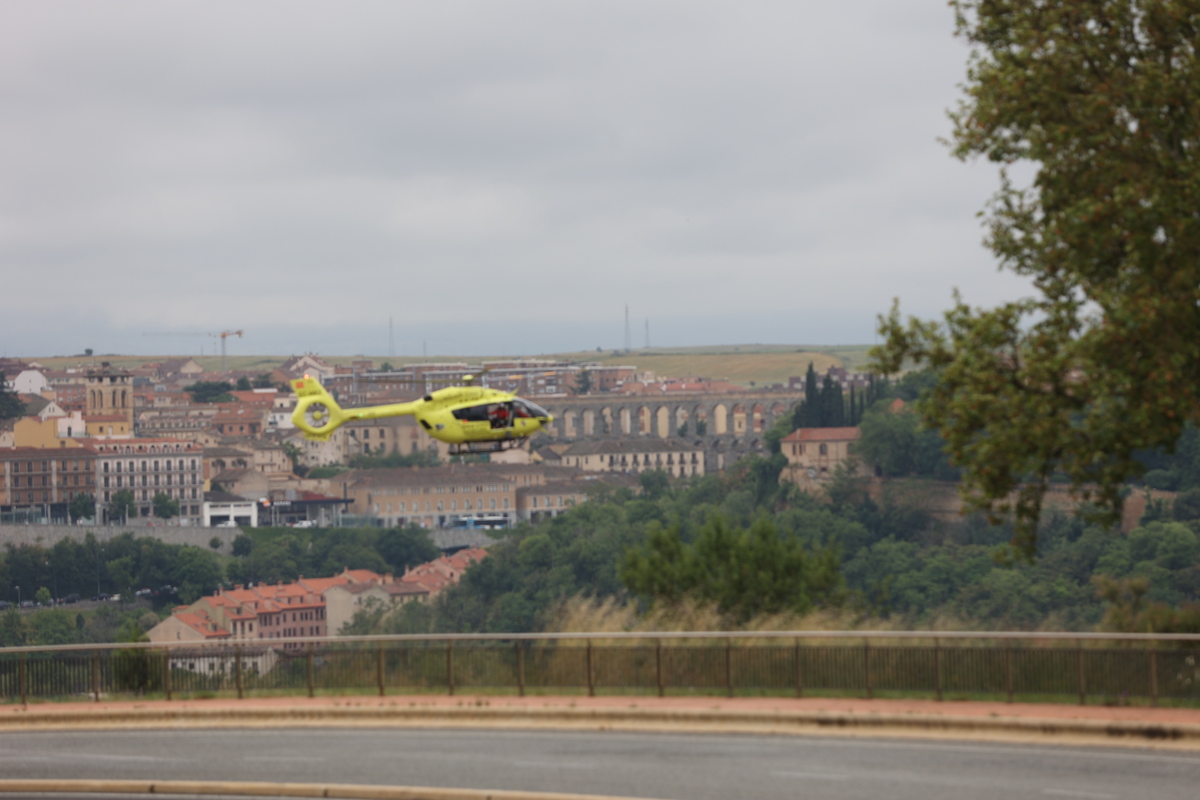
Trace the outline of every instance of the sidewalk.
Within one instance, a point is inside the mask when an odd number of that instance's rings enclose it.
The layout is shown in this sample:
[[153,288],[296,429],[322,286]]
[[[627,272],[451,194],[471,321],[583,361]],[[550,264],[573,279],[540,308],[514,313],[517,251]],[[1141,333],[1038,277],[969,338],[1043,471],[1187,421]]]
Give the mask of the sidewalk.
[[1091,706],[1051,704],[836,698],[746,698],[614,696],[506,696],[462,694],[317,697],[249,697],[245,699],[48,703],[0,707],[0,730],[218,727],[375,726],[641,730],[804,735],[910,736],[932,738],[1028,741],[1067,744],[1098,744],[1200,750],[1200,709]]

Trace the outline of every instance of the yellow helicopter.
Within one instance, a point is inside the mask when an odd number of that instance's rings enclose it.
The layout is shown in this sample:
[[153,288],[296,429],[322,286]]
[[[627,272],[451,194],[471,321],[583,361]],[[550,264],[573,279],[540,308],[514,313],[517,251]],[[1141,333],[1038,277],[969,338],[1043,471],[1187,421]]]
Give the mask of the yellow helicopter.
[[526,438],[551,423],[554,419],[545,409],[514,394],[473,385],[473,376],[464,376],[465,386],[440,389],[412,402],[342,409],[315,377],[306,376],[291,383],[299,399],[291,420],[309,439],[326,440],[336,428],[348,421],[412,415],[431,437],[450,444],[450,454],[495,452],[515,448]]

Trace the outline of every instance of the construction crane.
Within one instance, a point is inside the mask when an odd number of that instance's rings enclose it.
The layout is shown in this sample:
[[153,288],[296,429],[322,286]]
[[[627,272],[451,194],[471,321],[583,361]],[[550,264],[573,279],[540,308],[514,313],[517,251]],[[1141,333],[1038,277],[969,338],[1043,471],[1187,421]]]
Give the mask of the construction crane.
[[240,338],[244,337],[244,331],[240,329],[236,330],[225,330],[217,332],[173,332],[169,331],[151,332],[144,332],[142,336],[186,336],[190,337],[201,336],[206,337],[219,338],[221,343],[221,372],[223,375],[226,371],[226,339],[231,336],[236,336]]

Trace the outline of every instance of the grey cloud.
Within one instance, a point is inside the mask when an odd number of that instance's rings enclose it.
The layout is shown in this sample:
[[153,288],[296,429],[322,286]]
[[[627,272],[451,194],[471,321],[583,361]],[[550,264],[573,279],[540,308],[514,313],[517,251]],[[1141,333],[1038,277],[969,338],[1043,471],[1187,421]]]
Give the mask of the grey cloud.
[[[0,259],[6,308],[0,336],[8,348],[71,347],[85,332],[71,328],[33,339],[17,321],[65,313],[120,349],[146,346],[129,338],[144,327],[247,327],[249,350],[353,349],[390,316],[445,340],[488,344],[493,321],[509,326],[515,350],[577,346],[610,331],[605,347],[620,343],[611,326],[625,302],[635,303],[687,345],[718,335],[726,340],[820,341],[834,325],[841,340],[870,340],[874,315],[900,294],[909,309],[929,314],[946,304],[953,284],[983,304],[1025,291],[1023,281],[995,274],[974,215],[996,182],[987,165],[958,165],[937,142],[966,61],[947,8],[919,0],[862,0],[843,4],[672,2],[641,3],[465,2],[439,4],[268,2],[11,4],[0,23]],[[315,320],[320,327],[298,334],[295,320]]]

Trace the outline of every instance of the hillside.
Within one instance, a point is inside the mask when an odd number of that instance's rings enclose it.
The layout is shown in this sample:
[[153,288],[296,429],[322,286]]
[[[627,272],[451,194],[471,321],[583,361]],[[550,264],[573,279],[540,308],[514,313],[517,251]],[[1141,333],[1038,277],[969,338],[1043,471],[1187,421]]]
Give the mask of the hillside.
[[[811,361],[821,373],[831,366],[846,366],[853,369],[862,369],[867,360],[868,345],[819,346],[750,344],[746,345],[636,349],[629,351],[589,351],[548,354],[534,357],[598,363],[609,365],[632,365],[665,377],[700,376],[727,380],[747,386],[786,383],[789,377],[804,374]],[[131,368],[145,363],[175,358],[191,357],[208,370],[219,370],[220,357],[214,355],[198,356],[176,355],[134,356],[99,354],[89,359],[79,356],[35,358],[46,367],[57,369],[107,361],[118,367]],[[329,363],[347,365],[356,358],[371,358],[377,367],[386,361],[398,367],[414,363],[440,361],[466,361],[474,364],[483,360],[515,358],[496,356],[472,357],[439,355],[425,359],[411,357],[365,356],[323,356]],[[286,356],[230,355],[227,360],[228,368],[234,371],[265,372],[284,362]]]

